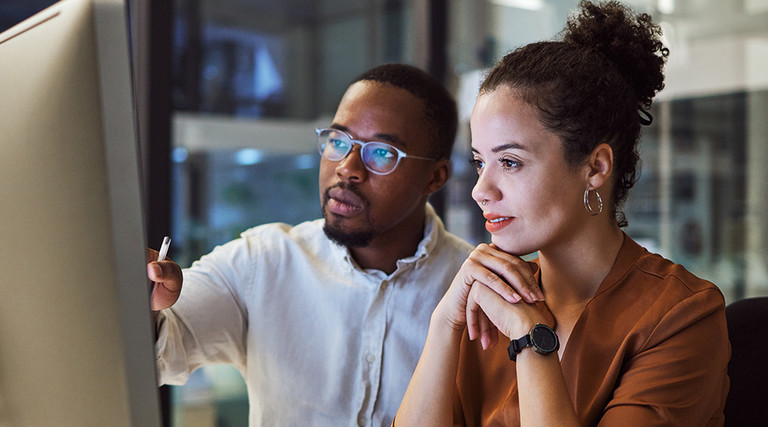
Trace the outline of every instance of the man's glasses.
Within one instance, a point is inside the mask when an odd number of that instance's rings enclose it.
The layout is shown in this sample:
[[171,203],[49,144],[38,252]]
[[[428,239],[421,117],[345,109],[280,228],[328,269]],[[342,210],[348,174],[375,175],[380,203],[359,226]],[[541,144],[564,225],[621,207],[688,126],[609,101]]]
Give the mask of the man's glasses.
[[360,146],[362,162],[366,169],[375,174],[385,175],[394,171],[402,158],[407,158],[435,161],[437,159],[408,155],[401,150],[387,143],[373,141],[367,142],[356,140],[346,133],[336,129],[317,128],[315,132],[318,138],[318,148],[322,156],[331,161],[339,161],[347,157],[356,143]]

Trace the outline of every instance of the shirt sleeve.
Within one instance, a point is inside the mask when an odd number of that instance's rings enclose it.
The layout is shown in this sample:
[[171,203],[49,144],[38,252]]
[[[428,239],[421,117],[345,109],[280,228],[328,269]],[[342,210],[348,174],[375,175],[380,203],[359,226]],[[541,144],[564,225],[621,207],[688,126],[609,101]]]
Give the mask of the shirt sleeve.
[[722,413],[728,388],[727,365],[730,355],[730,345],[728,340],[723,297],[716,289],[710,288],[698,292],[676,304],[660,321],[638,353],[625,363],[625,371],[618,382],[613,396],[606,407],[599,426],[710,425],[723,425]]
[[251,261],[245,244],[241,238],[216,249],[183,271],[183,284],[180,298],[170,309],[164,310],[158,316],[158,337],[155,345],[157,366],[160,384],[183,384],[194,370],[205,364],[223,363],[232,364],[242,372],[245,366],[246,331],[247,315],[241,294],[243,282],[250,276]]

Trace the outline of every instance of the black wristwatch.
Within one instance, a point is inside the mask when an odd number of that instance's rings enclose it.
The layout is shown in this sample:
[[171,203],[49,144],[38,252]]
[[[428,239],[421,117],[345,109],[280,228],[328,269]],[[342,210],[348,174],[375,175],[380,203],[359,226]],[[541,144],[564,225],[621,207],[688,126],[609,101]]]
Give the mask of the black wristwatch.
[[508,347],[508,354],[511,361],[516,361],[516,357],[525,347],[530,346],[539,354],[546,355],[556,352],[559,348],[559,341],[557,335],[553,329],[546,325],[542,324],[536,324],[528,334],[518,339],[511,341]]

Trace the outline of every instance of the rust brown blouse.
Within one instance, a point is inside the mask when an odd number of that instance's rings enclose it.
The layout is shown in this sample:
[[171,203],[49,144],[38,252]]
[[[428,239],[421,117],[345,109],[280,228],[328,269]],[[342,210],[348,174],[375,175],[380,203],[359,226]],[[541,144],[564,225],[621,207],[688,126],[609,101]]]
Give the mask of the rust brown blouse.
[[[730,354],[723,296],[716,286],[691,274],[681,266],[649,252],[625,235],[624,242],[614,265],[577,321],[563,354],[561,365],[568,391],[582,425],[629,426],[719,426],[723,424],[723,409],[729,385],[726,369]],[[458,423],[470,426],[513,426],[520,425],[515,363],[509,360],[503,342],[484,353],[478,342],[470,342],[465,334],[462,342],[454,413]]]

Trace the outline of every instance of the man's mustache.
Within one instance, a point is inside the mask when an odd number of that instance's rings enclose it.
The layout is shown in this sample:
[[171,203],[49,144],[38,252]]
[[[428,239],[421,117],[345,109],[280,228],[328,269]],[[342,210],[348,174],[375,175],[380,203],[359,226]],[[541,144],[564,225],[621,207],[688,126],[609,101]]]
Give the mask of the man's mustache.
[[330,198],[330,191],[336,188],[343,190],[348,191],[356,195],[366,206],[370,204],[366,197],[363,196],[359,190],[359,185],[355,183],[341,182],[338,183],[329,187],[324,191],[323,200],[323,207],[327,204]]

